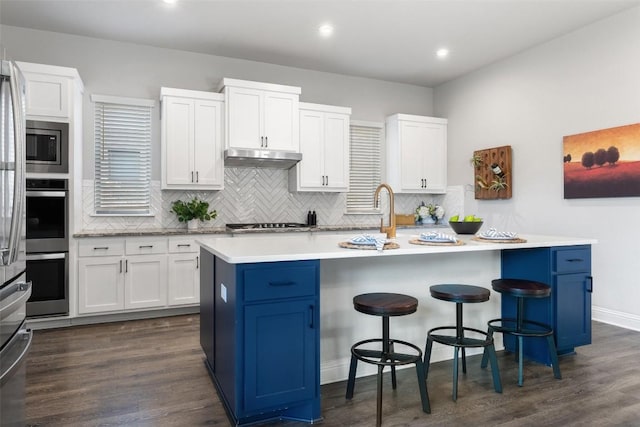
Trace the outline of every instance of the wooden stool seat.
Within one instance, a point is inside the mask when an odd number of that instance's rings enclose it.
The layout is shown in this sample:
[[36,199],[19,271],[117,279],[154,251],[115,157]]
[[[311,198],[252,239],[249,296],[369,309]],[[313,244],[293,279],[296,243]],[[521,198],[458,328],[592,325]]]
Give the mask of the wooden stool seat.
[[[354,309],[362,313],[382,317],[382,338],[376,338],[359,341],[351,347],[351,361],[347,386],[346,399],[352,399],[354,391],[356,371],[358,360],[378,366],[377,383],[377,404],[376,425],[381,427],[382,411],[382,376],[385,366],[391,366],[392,386],[396,390],[397,384],[395,367],[408,364],[415,364],[423,409],[424,413],[430,413],[430,408],[425,379],[425,373],[422,358],[422,351],[417,346],[405,341],[389,338],[389,316],[401,316],[411,314],[417,310],[418,302],[416,298],[407,295],[392,293],[370,293],[358,295],[353,298]],[[397,345],[401,345],[414,352],[414,354],[399,353],[394,350]],[[370,343],[379,343],[381,349],[360,348]]]
[[[551,287],[543,283],[530,280],[505,278],[492,280],[492,287],[495,291],[517,298],[516,318],[497,318],[489,321],[487,335],[492,336],[496,332],[516,336],[516,356],[518,360],[518,385],[523,386],[523,338],[538,337],[543,337],[547,339],[549,353],[555,378],[561,379],[556,347],[553,336],[554,330],[548,325],[540,322],[524,319],[524,301],[528,298],[548,298],[551,293]],[[481,363],[482,367],[486,367],[488,355],[486,349]]]
[[[498,368],[493,339],[487,332],[464,326],[463,319],[463,303],[480,303],[490,300],[490,291],[483,287],[459,284],[442,284],[430,286],[431,297],[441,300],[456,303],[456,326],[443,326],[434,328],[428,331],[424,360],[425,372],[427,377],[429,368],[433,342],[454,347],[453,376],[453,389],[452,396],[453,400],[457,401],[458,367],[458,351],[462,348],[462,359],[463,373],[466,373],[466,348],[483,347],[491,360],[494,390],[499,393],[503,392]],[[481,338],[473,338],[465,336],[465,332],[476,334]],[[455,335],[449,334],[441,335],[441,331],[455,331]]]

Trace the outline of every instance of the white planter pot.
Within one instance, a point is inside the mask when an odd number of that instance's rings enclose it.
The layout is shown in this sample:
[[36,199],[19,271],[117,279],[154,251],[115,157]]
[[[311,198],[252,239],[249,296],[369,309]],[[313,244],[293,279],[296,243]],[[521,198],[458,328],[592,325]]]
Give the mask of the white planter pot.
[[190,230],[197,230],[199,227],[199,221],[198,219],[195,219],[187,221],[187,229]]

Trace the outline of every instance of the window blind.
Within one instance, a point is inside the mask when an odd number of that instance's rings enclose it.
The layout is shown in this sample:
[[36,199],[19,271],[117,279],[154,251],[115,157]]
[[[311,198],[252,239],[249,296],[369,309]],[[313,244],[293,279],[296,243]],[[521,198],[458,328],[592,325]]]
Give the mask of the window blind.
[[378,213],[373,204],[373,196],[376,188],[381,182],[381,155],[383,131],[383,123],[352,122],[350,128],[350,174],[349,191],[347,195],[347,213],[355,214],[362,213]]
[[150,215],[151,147],[151,117],[154,101],[111,97],[95,95],[91,97],[95,104],[95,213],[117,215]]

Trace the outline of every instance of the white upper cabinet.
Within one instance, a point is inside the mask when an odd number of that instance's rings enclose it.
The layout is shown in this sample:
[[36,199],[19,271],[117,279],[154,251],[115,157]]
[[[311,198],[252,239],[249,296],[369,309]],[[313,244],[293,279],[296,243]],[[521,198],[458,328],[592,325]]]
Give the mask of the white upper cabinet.
[[78,85],[82,88],[82,82],[76,69],[49,65],[18,62],[18,65],[26,80],[26,113],[28,119],[37,120],[69,121],[74,112],[72,102],[74,94],[74,85]]
[[224,92],[226,105],[226,129],[225,148],[255,149],[291,151],[298,152],[300,148],[299,143],[299,115],[298,111],[301,89],[297,87],[247,81],[225,78],[221,83],[221,88]]
[[302,160],[293,168],[289,172],[289,191],[347,192],[349,184],[349,129],[351,108],[314,104],[300,103],[300,150],[302,154]]
[[222,141],[223,135],[223,96],[217,93],[161,88],[162,110],[161,142],[162,150],[162,189],[185,189],[218,190],[223,188],[224,174]]
[[401,114],[397,114],[386,118],[387,176],[386,180],[397,193],[446,193],[447,157],[447,119]]

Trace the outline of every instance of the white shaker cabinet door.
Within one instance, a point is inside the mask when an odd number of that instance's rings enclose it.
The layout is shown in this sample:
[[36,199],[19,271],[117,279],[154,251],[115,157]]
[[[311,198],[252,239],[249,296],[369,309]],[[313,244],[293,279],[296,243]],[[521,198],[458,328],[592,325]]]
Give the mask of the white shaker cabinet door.
[[424,190],[425,186],[424,160],[425,144],[425,140],[428,133],[423,123],[407,122],[403,122],[400,125],[401,147],[400,145],[401,155],[401,189],[405,191],[409,191],[413,190],[420,191]]
[[210,188],[223,188],[224,172],[222,142],[222,113],[223,103],[214,101],[204,101],[198,100],[195,104],[195,113],[193,153],[193,158],[195,175],[195,183],[199,186],[206,186]]
[[169,275],[168,304],[171,306],[193,304],[198,304],[200,300],[199,254],[195,253],[186,253],[184,254],[173,254],[169,255]]
[[263,116],[262,97],[263,92],[259,90],[244,88],[229,88],[227,111],[228,119],[227,139],[229,148],[237,148],[260,149],[264,139],[261,140],[263,130],[262,117]]
[[119,256],[113,257],[101,257],[81,258],[78,262],[78,313],[83,314],[116,311],[123,310],[125,306],[124,301],[124,291],[123,258]]
[[128,257],[125,261],[125,309],[164,307],[167,303],[167,255],[141,255]]
[[270,150],[281,150],[298,152],[300,148],[299,143],[299,134],[298,95],[266,91],[263,95],[264,119],[263,135],[265,139],[263,147]]
[[324,139],[325,143],[324,148],[324,166],[325,184],[329,189],[347,191],[349,186],[349,127],[350,119],[348,115],[342,114],[325,113]]
[[191,175],[194,170],[192,166],[193,152],[193,143],[194,101],[183,98],[172,98],[168,97],[163,100],[165,104],[165,113],[163,119],[165,122],[163,128],[166,140],[166,155],[165,164],[166,184],[171,185],[192,185],[192,180]]
[[324,113],[315,111],[302,110],[300,113],[300,144],[303,157],[297,166],[300,176],[300,187],[321,189],[324,184],[324,155],[325,151],[324,140]]

